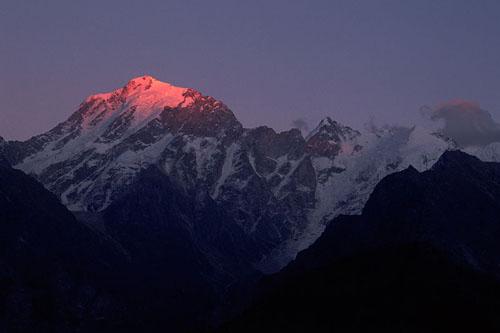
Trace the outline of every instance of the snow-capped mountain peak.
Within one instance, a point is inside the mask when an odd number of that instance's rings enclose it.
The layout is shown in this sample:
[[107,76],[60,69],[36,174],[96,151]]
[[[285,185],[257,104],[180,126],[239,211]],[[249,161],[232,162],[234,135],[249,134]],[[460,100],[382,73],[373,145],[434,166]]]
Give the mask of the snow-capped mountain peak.
[[307,146],[307,151],[314,156],[323,156],[331,158],[334,157],[340,153],[347,153],[349,154],[360,149],[357,139],[360,137],[361,133],[347,126],[345,126],[333,120],[329,117],[325,117],[317,126],[306,138]]
[[150,76],[142,76],[131,80],[123,87],[111,92],[92,95],[87,98],[81,106],[83,120],[82,125],[83,128],[93,127],[104,120],[108,120],[112,118],[119,118],[121,123],[127,122],[130,127],[134,127],[145,123],[159,116],[162,111],[166,108],[175,108],[181,106],[187,106],[194,101],[193,96],[188,94],[189,89],[175,86],[160,81]]
[[134,78],[130,80],[122,87],[111,92],[94,94],[88,97],[86,101],[102,99],[107,99],[114,95],[122,97],[127,99],[136,96],[136,97],[141,95],[147,91],[161,99],[165,98],[169,98],[171,102],[169,103],[171,107],[177,106],[179,102],[183,100],[183,94],[189,89],[181,87],[178,87],[168,83],[160,81],[153,77],[147,75]]
[[242,128],[232,112],[223,103],[192,89],[178,87],[157,80],[150,76],[142,76],[131,80],[123,87],[108,93],[89,96],[69,118],[48,132],[32,138],[17,145],[17,153],[11,155],[13,164],[24,171],[34,174],[51,190],[61,196],[62,201],[72,209],[97,210],[107,207],[123,186],[127,185],[140,170],[154,163],[164,163],[166,171],[173,169],[174,161],[183,157],[182,153],[189,153],[194,150],[198,159],[195,166],[191,165],[197,172],[194,178],[203,178],[202,165],[211,159],[211,154],[217,152],[215,145],[220,144],[224,146],[229,139],[238,135]]
[[135,101],[140,105],[151,103],[153,101],[166,107],[176,107],[186,99],[185,93],[189,90],[187,88],[179,87],[158,80],[150,76],[143,76],[130,80],[122,89],[122,95],[126,96],[126,99]]
[[321,135],[325,135],[331,137],[331,139],[339,141],[343,139],[352,138],[360,133],[356,131],[347,126],[341,124],[329,117],[325,117],[325,118],[321,120],[317,126],[307,135],[306,140],[307,141],[316,136]]
[[[287,263],[295,254],[313,242],[329,220],[339,214],[359,213],[376,183],[386,175],[412,165],[419,170],[429,169],[442,153],[454,145],[443,136],[434,134],[425,127],[391,127],[358,131],[327,117],[304,139],[298,129],[278,133],[267,127],[244,129],[229,108],[220,101],[191,89],[176,87],[146,75],[131,80],[123,87],[108,93],[93,95],[86,99],[68,119],[50,131],[22,142],[0,142],[0,153],[5,152],[11,165],[35,176],[72,210],[87,211],[102,211],[123,194],[141,171],[154,165],[191,194],[208,194],[253,238],[263,243],[267,257],[258,265],[262,270],[273,271]],[[498,147],[493,147],[486,154],[490,157],[500,151]]]

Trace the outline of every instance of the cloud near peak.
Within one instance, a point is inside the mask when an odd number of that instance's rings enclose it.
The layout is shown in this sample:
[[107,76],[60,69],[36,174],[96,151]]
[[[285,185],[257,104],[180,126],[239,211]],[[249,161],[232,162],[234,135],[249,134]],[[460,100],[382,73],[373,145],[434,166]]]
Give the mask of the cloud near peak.
[[292,127],[297,128],[305,135],[308,134],[309,130],[309,125],[307,121],[303,118],[299,118],[294,120],[293,120],[291,124]]
[[445,124],[442,130],[443,134],[455,140],[461,147],[474,146],[484,146],[494,142],[500,142],[500,124],[496,122],[488,111],[482,109],[478,103],[464,100],[455,100],[441,104],[435,108],[429,111],[431,120],[436,121],[441,121]]

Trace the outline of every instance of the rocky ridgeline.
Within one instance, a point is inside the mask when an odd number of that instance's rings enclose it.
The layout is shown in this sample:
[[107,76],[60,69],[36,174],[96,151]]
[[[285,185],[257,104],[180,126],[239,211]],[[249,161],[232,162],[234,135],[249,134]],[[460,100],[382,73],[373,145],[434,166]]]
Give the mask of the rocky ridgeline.
[[356,213],[360,211],[377,182],[388,174],[405,168],[411,164],[421,171],[429,168],[445,150],[454,146],[452,141],[419,128],[394,127],[360,132],[326,117],[305,139],[297,128],[279,133],[268,127],[245,129],[228,107],[221,102],[191,89],[176,87],[147,76],[131,80],[122,88],[109,93],[93,95],[86,99],[75,113],[50,131],[22,142],[0,142],[0,149],[14,167],[34,176],[48,189],[57,195],[68,208],[74,211],[101,212],[123,195],[141,172],[152,165],[156,166],[189,196],[208,195],[229,214],[251,239],[260,244],[261,256],[258,265],[263,271],[273,271],[281,267],[294,257],[297,252],[307,247],[321,234],[328,220],[342,213]]

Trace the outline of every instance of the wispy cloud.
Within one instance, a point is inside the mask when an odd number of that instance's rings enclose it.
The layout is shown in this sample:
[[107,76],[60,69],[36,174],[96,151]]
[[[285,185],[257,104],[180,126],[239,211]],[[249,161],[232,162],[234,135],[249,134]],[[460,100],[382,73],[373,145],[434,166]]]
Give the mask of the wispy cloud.
[[425,113],[434,121],[441,121],[445,124],[442,130],[443,134],[455,140],[459,145],[464,147],[469,146],[484,146],[493,142],[500,142],[500,124],[494,121],[491,115],[488,111],[482,109],[478,103],[461,100],[457,100],[444,103],[433,109],[426,110]]
[[298,118],[294,120],[293,120],[291,124],[292,127],[300,129],[303,134],[308,134],[310,128],[307,122],[304,118]]

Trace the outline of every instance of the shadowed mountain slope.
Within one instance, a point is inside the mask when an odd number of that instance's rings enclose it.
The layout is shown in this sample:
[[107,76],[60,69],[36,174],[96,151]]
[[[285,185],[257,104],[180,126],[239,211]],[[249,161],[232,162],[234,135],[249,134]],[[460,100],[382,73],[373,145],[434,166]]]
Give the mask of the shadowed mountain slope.
[[486,163],[458,151],[447,151],[431,170],[420,173],[411,167],[401,172],[388,176],[378,184],[360,216],[341,216],[332,221],[322,236],[282,271],[265,279],[261,285],[260,294],[253,306],[240,317],[223,327],[225,332],[281,331],[300,332],[306,330],[321,332],[363,332],[367,330],[397,332],[462,331],[467,330],[498,331],[500,324],[497,314],[500,309],[500,287],[499,280],[500,248],[498,241],[500,234],[500,164]]

